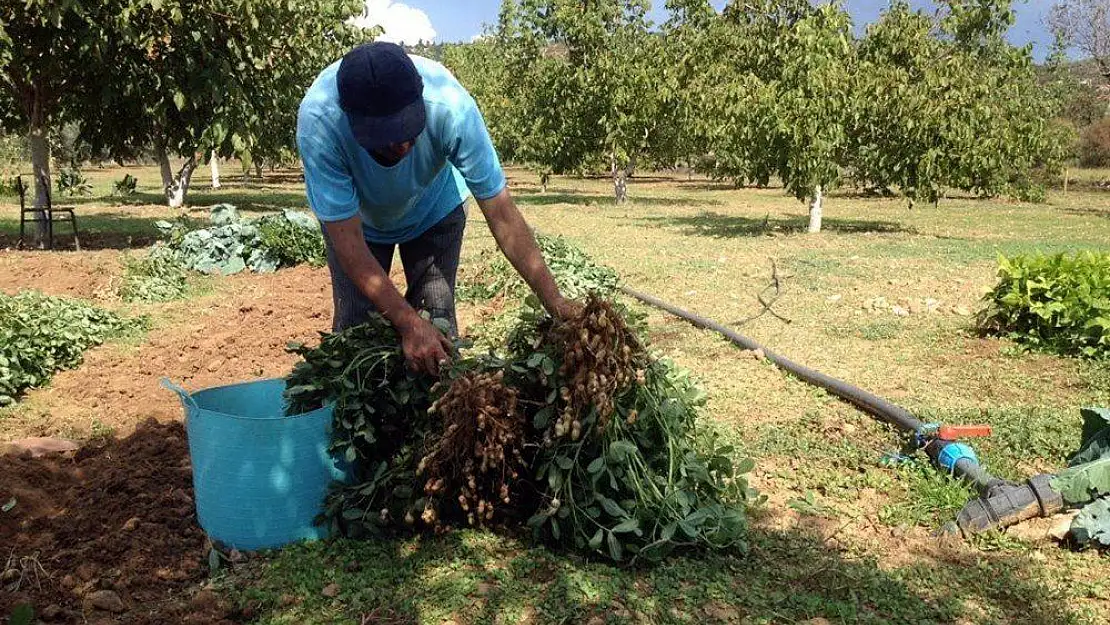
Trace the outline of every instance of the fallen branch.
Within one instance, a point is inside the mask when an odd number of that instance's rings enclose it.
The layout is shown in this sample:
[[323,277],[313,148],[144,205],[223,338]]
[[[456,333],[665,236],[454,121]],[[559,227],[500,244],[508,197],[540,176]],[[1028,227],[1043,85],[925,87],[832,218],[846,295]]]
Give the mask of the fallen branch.
[[[776,263],[774,259],[770,259],[772,266],[772,276],[771,283],[762,289],[757,296],[757,300],[763,308],[756,314],[741,320],[732,323],[736,326],[741,326],[760,318],[764,315],[768,313],[786,324],[792,324],[792,320],[776,312],[773,308],[774,304],[778,301],[782,294],[782,280],[779,275]],[[774,297],[769,301],[765,299],[765,295],[772,287],[775,292]]]

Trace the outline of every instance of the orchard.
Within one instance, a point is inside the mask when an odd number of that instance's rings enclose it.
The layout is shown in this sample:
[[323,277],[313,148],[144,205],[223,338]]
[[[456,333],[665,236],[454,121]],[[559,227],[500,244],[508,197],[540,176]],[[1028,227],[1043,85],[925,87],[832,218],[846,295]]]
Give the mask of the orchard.
[[850,2],[793,0],[508,0],[449,3],[336,0],[0,0],[0,623],[344,623],[1106,623],[1110,612],[1110,312],[1110,5],[1105,1],[891,0],[870,13]]

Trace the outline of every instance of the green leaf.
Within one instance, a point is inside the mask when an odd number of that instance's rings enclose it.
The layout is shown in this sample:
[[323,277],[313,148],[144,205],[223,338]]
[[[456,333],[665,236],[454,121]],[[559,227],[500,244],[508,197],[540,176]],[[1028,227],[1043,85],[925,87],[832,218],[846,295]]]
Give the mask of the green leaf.
[[3,506],[0,506],[0,512],[5,513],[9,512],[16,507],[17,503],[17,499],[15,497],[11,497]]
[[1110,495],[1110,457],[1065,469],[1051,481],[1052,488],[1061,493],[1065,502],[1074,505],[1087,503],[1099,497]]
[[1076,466],[1097,460],[1110,454],[1110,409],[1102,408],[1082,408],[1081,413],[1083,424],[1081,447],[1069,460],[1069,466]]
[[182,111],[185,107],[186,103],[186,99],[184,93],[178,90],[174,92],[173,97],[173,102],[178,111]]
[[555,459],[556,462],[561,469],[568,471],[572,469],[574,465],[573,461],[569,457],[563,456],[557,456]]
[[356,520],[364,518],[364,513],[362,510],[354,508],[348,508],[343,510],[342,517],[346,520]]
[[631,518],[614,527],[611,531],[614,533],[624,533],[639,532],[640,528],[640,521],[635,518]]
[[610,557],[614,560],[619,562],[622,558],[623,552],[622,546],[619,540],[613,532],[607,532],[607,539]]
[[587,467],[587,472],[591,474],[596,474],[602,471],[606,466],[605,462],[605,458],[600,456],[594,459]]
[[598,494],[598,499],[605,511],[612,516],[618,518],[626,518],[628,515],[626,511],[616,502],[608,498]]
[[630,456],[638,451],[637,445],[625,440],[617,440],[610,444],[609,451],[610,458],[616,462],[622,462]]
[[1073,521],[1070,530],[1071,537],[1080,545],[1087,545],[1094,542],[1106,547],[1110,547],[1110,498],[1102,498],[1087,505],[1083,508]]
[[595,533],[591,538],[588,544],[591,550],[598,550],[602,543],[604,536],[604,530],[598,529]]
[[550,406],[546,406],[540,409],[533,417],[533,425],[536,429],[541,431],[547,429],[554,409]]

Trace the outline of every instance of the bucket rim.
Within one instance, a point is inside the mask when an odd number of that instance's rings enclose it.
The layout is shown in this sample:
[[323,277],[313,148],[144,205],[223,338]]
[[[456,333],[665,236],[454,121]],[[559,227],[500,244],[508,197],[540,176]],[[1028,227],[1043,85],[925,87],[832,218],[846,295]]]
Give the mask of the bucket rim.
[[273,377],[242,381],[224,385],[209,387],[188,393],[194,404],[194,409],[200,411],[233,419],[252,421],[270,421],[278,419],[287,420],[318,416],[318,413],[332,411],[334,407],[334,402],[327,402],[321,407],[308,412],[289,415],[283,414],[276,416],[253,416],[233,414],[217,410],[202,407],[196,399],[197,395],[213,391],[219,391],[265,383],[286,383],[288,378]]

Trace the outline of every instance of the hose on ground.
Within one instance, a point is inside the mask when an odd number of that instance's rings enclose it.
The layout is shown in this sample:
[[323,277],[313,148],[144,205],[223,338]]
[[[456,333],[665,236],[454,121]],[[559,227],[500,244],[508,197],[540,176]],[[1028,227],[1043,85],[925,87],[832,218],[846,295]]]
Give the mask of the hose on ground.
[[[1038,516],[1047,517],[1063,509],[1064,503],[1060,495],[1050,485],[1051,475],[1038,475],[1023,483],[1017,484],[994,477],[981,466],[970,449],[960,443],[934,438],[925,445],[925,451],[936,465],[968,481],[979,491],[980,497],[967,503],[954,521],[943,528],[944,533],[958,532],[968,536],[994,529],[1000,529]],[[762,352],[768,360],[801,380],[822,388],[871,415],[917,436],[925,432],[926,426],[905,409],[869,392],[790,360],[720,324],[623,285],[620,289],[624,294],[683,319],[700,328],[715,331],[744,349]]]

